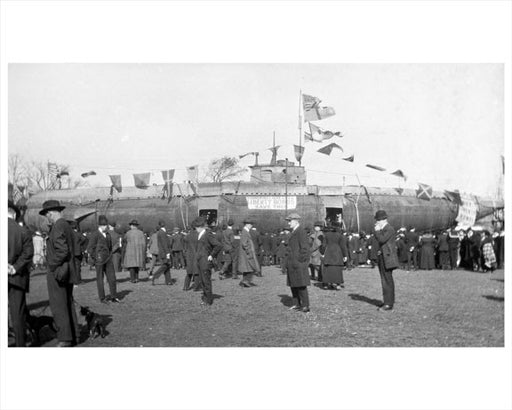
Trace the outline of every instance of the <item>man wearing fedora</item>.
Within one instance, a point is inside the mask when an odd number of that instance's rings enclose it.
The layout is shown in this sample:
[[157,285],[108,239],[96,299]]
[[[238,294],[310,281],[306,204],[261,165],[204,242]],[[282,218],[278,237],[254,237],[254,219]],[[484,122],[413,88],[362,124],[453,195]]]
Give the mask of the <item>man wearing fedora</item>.
[[173,285],[170,271],[172,262],[171,261],[171,247],[170,240],[167,234],[164,221],[158,221],[159,229],[157,233],[158,257],[161,262],[161,266],[154,274],[149,276],[149,278],[152,282],[152,285],[154,285],[157,278],[163,274],[165,278],[165,285]]
[[139,224],[137,220],[132,220],[129,224],[130,229],[128,231],[125,235],[123,241],[124,255],[123,262],[123,266],[129,270],[131,283],[138,283],[139,279],[139,270],[145,268],[146,250],[146,237],[142,231],[138,229]]
[[257,274],[261,270],[251,233],[254,222],[251,218],[246,218],[243,222],[244,226],[241,232],[239,248],[238,265],[238,272],[242,273],[243,278],[239,285],[246,288],[256,286],[253,282],[253,275]]
[[33,253],[33,241],[27,230],[21,227],[16,221],[20,216],[20,210],[10,199],[8,202],[8,304],[12,327],[14,331],[15,343],[15,347],[25,347],[26,343],[25,336],[27,315],[26,294],[29,289],[29,285],[30,265],[32,261]]
[[395,239],[396,231],[387,221],[387,213],[383,210],[378,210],[375,215],[375,221],[374,235],[378,245],[378,266],[382,284],[383,292],[383,305],[378,309],[381,311],[392,311],[395,301],[394,282],[392,274],[394,269],[398,268],[399,265]]
[[193,223],[197,233],[197,237],[194,237],[192,245],[194,248],[193,265],[194,269],[194,273],[199,275],[203,293],[202,296],[202,304],[208,305],[212,305],[213,301],[213,297],[211,277],[211,273],[212,263],[222,249],[222,245],[209,230],[206,229],[206,220],[202,217],[197,217]]
[[75,268],[74,253],[74,241],[72,228],[62,215],[64,208],[57,200],[48,200],[43,203],[43,207],[39,214],[47,218],[50,228],[47,240],[47,262],[48,268],[47,279],[49,302],[57,331],[58,342],[57,347],[70,347],[76,344],[78,337],[78,324],[73,297],[73,286],[78,283],[78,275]]
[[[91,233],[87,251],[90,256],[89,263],[95,267],[96,273],[98,295],[101,303],[108,303],[109,300],[115,303],[121,302],[117,297],[116,282],[116,278],[114,266],[112,258],[112,240],[108,228],[108,220],[105,215],[98,216],[98,229]],[[104,280],[105,275],[109,286],[110,294],[108,299],[105,297]]]
[[310,311],[308,291],[306,287],[310,285],[310,277],[308,271],[308,266],[310,258],[310,246],[306,233],[300,224],[300,215],[296,213],[292,213],[286,218],[291,229],[291,233],[288,239],[288,244],[286,252],[287,285],[290,286],[294,302],[297,301],[290,309],[301,311],[306,313]]

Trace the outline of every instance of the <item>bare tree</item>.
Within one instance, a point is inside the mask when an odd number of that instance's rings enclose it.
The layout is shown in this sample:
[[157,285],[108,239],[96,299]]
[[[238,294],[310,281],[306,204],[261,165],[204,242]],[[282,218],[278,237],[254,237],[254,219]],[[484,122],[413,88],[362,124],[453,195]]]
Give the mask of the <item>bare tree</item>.
[[212,182],[220,182],[238,177],[247,172],[247,169],[239,166],[239,159],[235,157],[224,156],[224,157],[217,159],[212,160],[209,165],[206,174],[206,179]]
[[8,181],[14,185],[27,185],[27,165],[21,155],[17,154],[9,154],[8,163]]

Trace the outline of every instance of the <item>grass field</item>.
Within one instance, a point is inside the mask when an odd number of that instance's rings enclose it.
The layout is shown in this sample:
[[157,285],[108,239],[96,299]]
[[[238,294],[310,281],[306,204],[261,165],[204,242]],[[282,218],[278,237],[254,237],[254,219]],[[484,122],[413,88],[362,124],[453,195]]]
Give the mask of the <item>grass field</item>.
[[[345,290],[322,290],[314,281],[309,289],[311,310],[309,314],[288,310],[291,300],[285,277],[276,267],[264,267],[262,278],[254,278],[258,286],[246,289],[238,286],[238,279],[219,280],[217,273],[213,278],[214,304],[209,307],[200,305],[200,292],[182,291],[185,271],[172,271],[172,276],[178,283],[167,287],[162,276],[154,287],[146,278],[146,272],[141,272],[142,281],[137,284],[130,284],[128,272],[117,273],[118,291],[123,303],[105,305],[98,302],[94,270],[84,267],[82,275],[85,282],[76,288],[74,293],[77,303],[87,306],[105,318],[107,337],[87,340],[83,331],[80,347],[137,347],[141,346],[164,347],[189,347],[325,346],[340,347],[363,346],[414,347],[461,346],[474,347],[487,346],[504,347],[504,274],[502,270],[489,274],[460,271],[395,271],[396,303],[393,312],[378,312],[377,307],[383,299],[378,269],[358,268],[345,272]],[[51,316],[47,294],[45,272],[34,272],[32,276],[28,303],[32,316]],[[55,335],[47,326],[40,331],[43,347],[56,345]],[[80,324],[85,319],[79,316]]]

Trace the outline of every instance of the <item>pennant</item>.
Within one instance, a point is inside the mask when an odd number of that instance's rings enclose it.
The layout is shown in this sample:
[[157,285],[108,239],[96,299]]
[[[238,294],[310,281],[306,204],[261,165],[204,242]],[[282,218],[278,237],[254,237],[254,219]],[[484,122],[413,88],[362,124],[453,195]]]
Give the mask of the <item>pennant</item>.
[[67,171],[62,171],[56,176],[59,178],[63,176],[69,176],[69,172]]
[[304,153],[305,149],[305,147],[296,145],[294,145],[294,149],[295,157],[298,162],[300,162]]
[[112,196],[113,191],[112,187],[116,189],[118,193],[122,192],[121,175],[109,175],[110,178],[112,183],[111,192],[110,196],[111,194]]
[[335,115],[334,108],[330,107],[321,107],[320,104],[321,100],[318,98],[310,95],[302,94],[302,99],[304,114],[304,121],[314,121],[323,119]]
[[97,175],[95,171],[92,170],[81,174],[82,179],[83,178],[88,178],[86,177]]
[[256,152],[248,152],[248,153],[240,155],[239,154],[239,159],[241,159],[249,155],[255,155],[258,153]]
[[139,188],[140,189],[146,189],[149,187],[149,183],[151,172],[146,172],[148,173],[143,173],[133,174],[135,187]]
[[367,167],[380,171],[385,171],[386,169],[382,167],[370,164],[366,164],[366,168]]
[[323,129],[310,122],[309,125],[311,133],[311,137],[313,141],[320,142],[322,142],[335,136],[342,137],[342,136],[341,132],[334,132],[326,130]]
[[304,132],[304,138],[305,142],[314,141],[312,135],[310,133]]
[[403,188],[397,187],[398,188],[394,188],[397,192],[399,195],[403,195],[402,194],[404,190]]
[[418,183],[418,189],[416,190],[417,196],[418,199],[429,200],[431,200],[433,194],[432,187],[426,184]]
[[190,181],[195,182],[198,180],[198,165],[194,165],[186,168],[189,182]]
[[403,178],[405,182],[407,180],[407,176],[399,169],[391,173],[391,175],[395,175],[395,176]]
[[460,194],[458,191],[451,191],[445,190],[444,192],[444,196],[450,201],[455,203],[459,205],[462,205],[462,202]]
[[341,158],[344,160],[350,162],[354,162],[354,155],[352,155],[346,158]]
[[332,143],[328,145],[317,150],[317,152],[324,153],[322,154],[330,155],[334,148],[338,148],[339,149],[343,152],[343,150],[340,146],[335,143]]
[[174,176],[175,171],[176,170],[173,169],[169,170],[162,170],[162,176],[164,181],[163,194],[163,198],[167,197],[170,200],[172,196],[172,183]]

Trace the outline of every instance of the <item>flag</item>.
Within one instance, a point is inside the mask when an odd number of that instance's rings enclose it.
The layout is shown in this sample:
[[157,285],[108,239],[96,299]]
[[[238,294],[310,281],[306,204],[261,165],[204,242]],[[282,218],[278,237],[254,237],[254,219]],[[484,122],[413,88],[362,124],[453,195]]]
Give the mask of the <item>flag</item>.
[[112,195],[113,191],[112,187],[116,189],[118,193],[122,192],[121,175],[110,175],[111,183],[112,181],[111,194],[109,195]]
[[311,140],[318,142],[322,142],[325,140],[332,138],[334,136],[342,137],[342,135],[340,131],[334,132],[323,129],[310,122],[309,124],[311,135]]
[[81,177],[84,178],[91,176],[96,175],[96,172],[92,170],[81,174]]
[[58,173],[59,175],[59,170],[57,165],[56,163],[52,163],[48,162],[48,172],[50,176],[57,177]]
[[133,174],[135,187],[139,188],[140,189],[147,189],[149,185],[149,183],[151,172],[146,172],[148,173],[143,173]]
[[304,121],[314,121],[323,119],[335,115],[334,108],[330,107],[321,107],[320,104],[321,100],[319,98],[305,94],[302,94],[302,106],[304,113]]
[[305,142],[312,141],[314,141],[312,135],[310,133],[304,132],[304,138]]
[[416,190],[417,196],[418,199],[429,200],[432,198],[433,194],[432,187],[426,184],[418,183],[418,189]]
[[352,155],[346,158],[341,158],[344,160],[350,162],[354,162],[354,155]]
[[163,194],[164,199],[166,196],[170,199],[172,195],[172,183],[174,176],[175,171],[176,170],[173,169],[169,170],[162,170],[162,176],[164,181]]
[[239,159],[241,159],[249,155],[255,155],[258,153],[256,152],[249,152],[241,155],[239,155]]
[[198,165],[194,165],[186,168],[188,177],[188,180],[192,182],[196,182],[198,179]]
[[19,200],[20,201],[23,196],[22,191],[21,192],[17,185],[13,185],[12,194],[12,198],[14,203],[17,204]]
[[395,176],[403,178],[406,182],[407,178],[407,176],[399,169],[391,173],[391,175],[395,175]]
[[300,162],[304,153],[305,147],[300,146],[296,145],[294,145],[294,149],[295,157],[298,162]]
[[323,147],[316,151],[327,155],[330,155],[334,148],[338,148],[339,149],[343,152],[343,150],[340,146],[335,143],[332,143],[328,145]]
[[445,197],[450,201],[455,203],[459,205],[462,205],[462,202],[460,194],[458,191],[451,191],[445,190],[444,193]]
[[56,176],[59,178],[63,176],[69,176],[69,172],[67,171],[62,171]]
[[398,188],[394,188],[401,196],[404,190],[403,188],[397,187]]
[[370,164],[366,164],[366,168],[367,167],[380,171],[385,171],[386,169],[382,167]]

